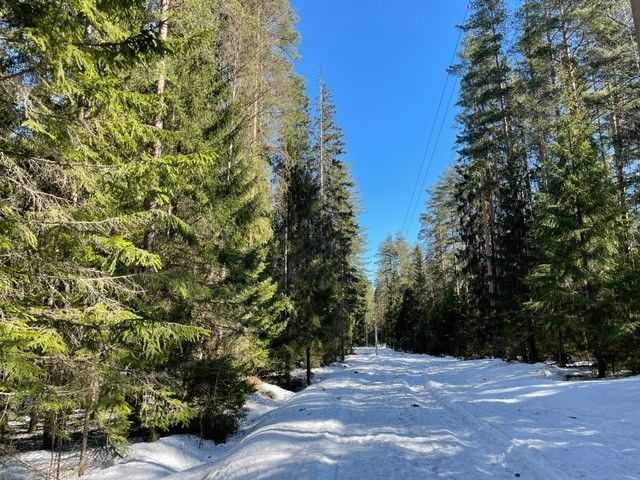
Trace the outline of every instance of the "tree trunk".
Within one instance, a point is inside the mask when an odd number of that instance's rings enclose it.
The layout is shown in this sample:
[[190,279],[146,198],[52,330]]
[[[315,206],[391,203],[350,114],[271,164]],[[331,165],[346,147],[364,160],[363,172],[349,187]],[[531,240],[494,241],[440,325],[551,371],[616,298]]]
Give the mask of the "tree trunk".
[[[169,0],[161,0],[160,9],[160,22],[159,39],[163,42],[167,40],[168,32]],[[156,95],[160,96],[164,95],[166,82],[166,60],[163,56],[159,62],[158,67],[159,71],[155,89]],[[144,234],[143,248],[150,253],[154,250],[156,234],[156,228],[153,224]],[[156,129],[161,130],[164,128],[163,111],[164,102],[161,99],[154,123]],[[154,158],[159,159],[162,155],[162,143],[159,137],[155,139],[154,148]],[[157,202],[154,198],[148,197],[145,201],[145,209],[152,210],[157,207]]]
[[529,318],[527,322],[527,345],[528,363],[532,364],[538,362],[539,359],[538,354],[534,331],[534,326],[533,319]]
[[605,378],[606,374],[607,365],[604,356],[604,354],[601,348],[598,348],[598,349],[595,354],[596,359],[597,363],[598,372],[597,377],[600,378]]
[[291,386],[291,369],[288,357],[285,363],[285,384],[288,390]]
[[306,348],[306,384],[307,386],[311,385],[311,346],[309,343]]
[[492,356],[498,357],[497,321],[495,307],[495,293],[493,252],[492,219],[491,199],[489,192],[482,192],[482,211],[481,215],[482,227],[483,255],[484,256],[487,279],[487,290],[490,304],[491,334],[491,342]]
[[319,109],[319,130],[320,128],[319,137],[319,168],[320,190],[320,195],[322,202],[324,199],[324,132],[323,130],[324,126],[324,91],[322,78],[321,77],[319,88],[320,88]]
[[378,353],[378,320],[377,315],[374,320],[374,334],[375,350],[376,356]]
[[55,414],[48,412],[46,412],[44,418],[42,445],[42,450],[54,450],[55,446]]
[[36,411],[37,410],[33,409],[30,412],[30,417],[28,429],[28,433],[31,434],[35,433],[37,429],[38,420],[38,416]]
[[612,112],[610,118],[612,139],[614,151],[614,159],[616,180],[618,195],[618,203],[622,211],[623,217],[625,221],[625,227],[624,238],[620,248],[622,254],[628,254],[630,251],[629,239],[631,236],[630,228],[628,223],[629,215],[627,204],[626,177],[625,174],[625,152],[624,143],[622,137],[622,129],[619,108],[619,101],[616,94],[613,98]]
[[346,332],[345,333],[346,325],[344,308],[341,300],[340,315],[340,330],[341,328],[340,337],[340,361],[343,362],[345,361],[345,357],[346,339],[345,340]]
[[564,344],[564,331],[562,327],[558,330],[558,363],[561,368],[565,368],[567,364],[567,357]]
[[635,27],[635,31],[636,39],[638,47],[639,54],[640,56],[640,0],[631,0],[631,6],[632,8]]
[[86,459],[87,455],[88,439],[90,420],[90,407],[91,406],[87,405],[84,412],[83,427],[81,440],[80,457],[79,456],[78,475],[79,477],[83,476],[86,470]]

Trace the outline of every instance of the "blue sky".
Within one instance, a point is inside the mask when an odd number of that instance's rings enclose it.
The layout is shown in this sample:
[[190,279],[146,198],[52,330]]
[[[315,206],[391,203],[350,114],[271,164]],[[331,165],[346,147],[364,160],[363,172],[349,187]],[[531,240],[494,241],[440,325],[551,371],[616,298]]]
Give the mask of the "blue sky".
[[[394,233],[402,229],[446,78],[446,73],[459,33],[455,26],[463,21],[467,0],[293,0],[292,4],[299,18],[297,28],[302,37],[297,71],[307,79],[309,96],[316,97],[318,72],[322,69],[324,78],[332,92],[338,110],[337,119],[343,128],[348,152],[346,158],[350,164],[363,210],[359,220],[367,236],[365,258],[370,274],[375,265],[375,256],[379,242],[388,233]],[[416,239],[419,228],[418,215],[424,208],[425,190],[454,158],[455,131],[453,127],[455,110],[453,104],[444,122],[444,127],[436,149],[430,147],[418,186],[419,204],[410,208],[404,234],[411,241]],[[451,77],[431,142],[433,147],[451,91],[458,83]],[[433,152],[433,161],[427,173],[426,167]]]

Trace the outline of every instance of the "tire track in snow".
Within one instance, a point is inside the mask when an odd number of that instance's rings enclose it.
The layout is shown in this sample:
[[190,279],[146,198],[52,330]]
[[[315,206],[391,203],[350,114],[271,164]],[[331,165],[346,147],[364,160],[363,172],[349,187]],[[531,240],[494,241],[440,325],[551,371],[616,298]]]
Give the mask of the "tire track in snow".
[[[344,454],[344,450],[340,448],[345,441],[340,435],[325,432],[321,434],[323,438],[322,442],[326,449],[321,453],[334,463],[324,461],[319,464],[315,471],[314,478],[317,480],[329,480],[331,479],[338,480],[340,464],[339,460]],[[343,425],[348,425],[350,417],[350,410],[344,403],[341,395],[335,398],[338,406],[337,410],[338,414],[333,416],[332,420],[338,421]],[[345,388],[353,387],[353,382],[349,380]],[[336,393],[332,389],[332,394]]]
[[[285,405],[268,416],[221,460],[172,477],[181,480],[425,480],[439,478],[463,480],[507,480],[519,477],[523,480],[561,480],[587,478],[595,480],[632,479],[639,461],[632,455],[638,444],[630,441],[614,461],[596,462],[618,437],[610,426],[602,436],[590,437],[599,433],[563,431],[574,425],[560,422],[571,410],[551,418],[540,419],[530,412],[523,417],[507,403],[534,398],[527,406],[542,410],[568,399],[592,398],[594,394],[558,397],[552,402],[537,399],[550,387],[530,379],[535,375],[526,367],[513,367],[490,361],[467,362],[385,351],[375,358],[369,349],[359,355],[349,358],[349,365],[329,367],[326,380],[299,393]],[[640,382],[628,384],[625,403],[620,403],[611,419],[633,427],[633,413],[622,415],[621,406],[635,406],[633,388],[640,392]],[[590,410],[582,410],[586,425],[593,430],[601,426],[587,421]],[[488,374],[495,375],[489,383],[477,381]],[[590,392],[595,384],[583,385]]]
[[[503,451],[500,462],[494,463],[506,469],[515,467],[516,463],[507,466],[502,464],[510,454],[521,466],[526,468],[515,468],[516,472],[520,474],[524,472],[534,477],[527,476],[522,478],[533,478],[537,480],[566,480],[566,475],[561,475],[553,469],[535,449],[528,449],[526,456],[513,442],[513,437],[495,425],[467,412],[462,406],[462,402],[451,401],[437,392],[446,384],[431,380],[427,381],[428,392],[433,400],[442,408],[457,419],[461,424],[466,425],[484,439],[488,445],[494,445]],[[487,452],[487,457],[491,458],[494,454]]]

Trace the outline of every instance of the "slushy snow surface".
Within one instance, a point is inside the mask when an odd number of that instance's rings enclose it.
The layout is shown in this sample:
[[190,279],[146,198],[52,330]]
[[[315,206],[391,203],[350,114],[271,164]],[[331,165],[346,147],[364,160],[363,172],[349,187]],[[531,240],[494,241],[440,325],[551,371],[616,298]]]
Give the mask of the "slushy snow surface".
[[[219,451],[214,447],[204,455],[181,463],[187,470],[167,475],[159,469],[144,476],[131,463],[115,477],[108,468],[93,478],[143,480],[163,477],[169,480],[315,480],[512,479],[564,480],[568,479],[619,480],[640,479],[640,378],[597,381],[563,382],[554,370],[542,364],[528,365],[492,360],[460,361],[456,359],[404,354],[381,348],[377,356],[371,348],[361,348],[343,364],[335,364],[319,371],[320,381],[289,399],[281,406],[254,418],[249,430]],[[151,455],[160,466],[171,456]]]

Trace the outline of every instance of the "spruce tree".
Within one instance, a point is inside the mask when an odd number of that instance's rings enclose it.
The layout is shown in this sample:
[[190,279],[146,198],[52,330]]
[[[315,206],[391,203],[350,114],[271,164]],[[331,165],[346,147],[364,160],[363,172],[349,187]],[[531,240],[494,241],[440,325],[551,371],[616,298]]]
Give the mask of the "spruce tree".
[[319,184],[313,174],[313,166],[311,160],[308,100],[304,93],[304,83],[299,77],[292,77],[291,92],[292,107],[283,124],[281,152],[274,159],[276,206],[274,220],[275,235],[271,254],[274,277],[278,279],[280,288],[292,304],[285,310],[287,325],[285,330],[275,343],[277,356],[283,359],[281,367],[287,375],[297,359],[304,358],[306,365],[307,383],[311,383],[312,350],[318,339],[321,297],[321,246],[318,240],[321,222]]
[[598,377],[604,377],[607,366],[607,355],[616,332],[617,319],[614,315],[612,282],[618,245],[617,229],[619,217],[614,200],[613,187],[609,179],[607,170],[596,154],[589,133],[584,130],[585,110],[575,105],[576,99],[570,99],[569,112],[561,117],[555,126],[556,139],[552,147],[559,161],[551,168],[548,192],[542,195],[536,215],[534,241],[537,245],[540,257],[531,277],[534,293],[532,307],[545,324],[567,329],[577,337],[583,333],[588,341],[584,347],[594,355],[598,363]]
[[324,269],[323,296],[325,304],[322,308],[322,339],[326,359],[339,358],[343,359],[351,341],[349,335],[353,318],[351,314],[359,294],[356,286],[359,282],[358,256],[360,249],[360,231],[357,221],[357,201],[353,193],[354,185],[347,165],[343,158],[344,146],[342,131],[335,120],[336,109],[328,88],[325,83],[321,81],[315,125],[315,139],[313,147],[315,174],[320,186],[320,229],[319,240],[323,246],[323,255],[321,259]]
[[162,258],[137,246],[138,235],[151,224],[168,225],[179,223],[175,217],[128,207],[133,201],[114,192],[109,181],[125,177],[134,168],[144,168],[150,158],[140,154],[141,146],[155,143],[156,132],[148,128],[147,119],[157,104],[144,92],[132,89],[126,80],[130,71],[152,64],[167,48],[146,21],[148,12],[142,2],[110,3],[86,1],[59,10],[54,4],[31,10],[18,3],[3,7],[3,38],[12,40],[3,45],[3,90],[15,106],[2,132],[3,184],[5,240],[2,267],[10,288],[3,297],[2,369],[6,377],[3,385],[14,408],[30,403],[30,415],[45,419],[45,443],[60,445],[67,435],[72,413],[79,408],[83,416],[82,450],[79,471],[83,471],[89,420],[92,416],[111,444],[123,441],[134,401],[140,406],[138,420],[151,429],[190,419],[194,412],[174,395],[174,385],[151,373],[172,345],[201,336],[205,330],[184,325],[158,323],[136,307],[142,294],[137,285],[137,272],[147,269],[152,272],[162,267]]

